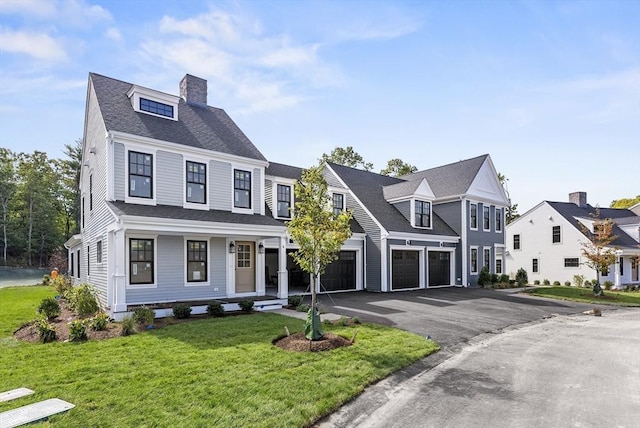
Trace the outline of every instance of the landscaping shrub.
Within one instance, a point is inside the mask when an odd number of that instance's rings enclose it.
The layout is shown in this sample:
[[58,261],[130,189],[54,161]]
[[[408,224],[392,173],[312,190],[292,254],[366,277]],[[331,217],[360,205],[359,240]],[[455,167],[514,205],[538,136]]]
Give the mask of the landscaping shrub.
[[585,282],[584,280],[583,286],[587,288],[590,288],[592,285],[591,281],[587,280]]
[[301,304],[303,300],[303,296],[299,295],[292,295],[288,297],[288,305],[296,308]]
[[561,285],[560,281],[557,281],[557,280],[553,282],[553,286],[559,286]]
[[179,319],[183,319],[190,318],[192,310],[192,309],[189,304],[183,303],[178,303],[173,306],[173,314],[175,318]]
[[505,274],[501,274],[499,280],[500,283],[509,283],[509,275]]
[[127,336],[131,335],[135,333],[135,321],[132,317],[128,316],[128,317],[123,318],[121,322],[121,335],[123,336]]
[[249,299],[243,299],[238,303],[241,310],[249,313],[253,311],[254,305],[254,301]]
[[584,285],[585,279],[584,275],[574,275],[573,278],[573,282],[576,287],[581,287]]
[[49,320],[53,319],[60,315],[61,310],[59,304],[55,298],[51,297],[47,297],[42,300],[37,309],[37,313],[41,314]]
[[83,317],[91,316],[100,310],[93,287],[90,284],[84,283],[76,287],[73,287],[71,291],[68,292],[69,297],[68,299],[70,307],[75,311],[78,316]]
[[225,311],[223,305],[219,302],[214,301],[214,302],[209,303],[206,310],[208,315],[210,316],[217,317],[221,317],[225,316]]
[[499,282],[499,278],[498,274],[492,273],[491,276],[491,283],[494,284]]
[[49,274],[44,274],[42,280],[42,285],[49,285],[51,278]]
[[62,275],[59,275],[55,278],[50,280],[50,284],[54,287],[59,296],[66,298],[68,292],[72,287],[70,279]]
[[571,286],[571,282],[569,281],[565,281],[564,285],[568,287]]
[[150,308],[144,306],[134,310],[133,318],[136,323],[146,325],[144,326],[153,324],[155,317],[155,312]]
[[540,285],[540,280],[536,280],[538,279],[534,280],[534,285]]
[[478,277],[477,284],[480,286],[491,285],[491,273],[490,273],[488,268],[486,266],[481,268],[481,270]]
[[38,333],[40,341],[44,343],[55,341],[57,337],[55,330],[54,324],[49,323],[47,319],[42,318],[35,321],[35,325],[36,325],[38,329]]
[[100,312],[94,316],[90,321],[89,326],[92,330],[99,331],[106,330],[108,325],[109,319],[109,315],[104,312]]
[[547,286],[551,285],[550,281],[548,279],[544,279],[543,281],[543,285],[546,286]]
[[75,320],[68,323],[69,327],[69,341],[82,341],[87,340],[87,322],[84,320]]
[[604,282],[604,286],[605,290],[611,290],[613,287],[613,282],[609,280],[608,280]]
[[308,312],[310,308],[310,306],[311,305],[302,303],[296,307],[296,311],[301,312]]
[[515,277],[516,283],[517,281],[518,286],[523,286],[527,284],[528,282],[528,276],[526,271],[524,268],[520,268],[517,272]]

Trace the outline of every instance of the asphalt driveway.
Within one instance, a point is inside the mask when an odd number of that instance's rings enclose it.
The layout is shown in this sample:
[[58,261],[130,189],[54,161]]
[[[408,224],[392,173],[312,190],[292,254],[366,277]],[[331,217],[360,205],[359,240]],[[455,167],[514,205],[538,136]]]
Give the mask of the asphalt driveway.
[[595,305],[534,297],[526,294],[518,293],[518,289],[502,290],[471,288],[441,288],[423,290],[389,293],[354,292],[318,295],[319,302],[327,311],[347,316],[358,316],[362,321],[373,322],[396,327],[425,337],[429,336],[444,348],[457,347],[480,334],[498,331],[511,326],[548,318],[557,315],[576,314],[596,307],[607,308],[603,305]]

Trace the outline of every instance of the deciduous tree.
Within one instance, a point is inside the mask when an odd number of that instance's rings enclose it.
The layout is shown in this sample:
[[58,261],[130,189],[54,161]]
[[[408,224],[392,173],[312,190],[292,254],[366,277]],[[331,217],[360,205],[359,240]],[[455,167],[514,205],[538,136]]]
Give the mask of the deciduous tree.
[[596,207],[596,212],[592,215],[593,227],[593,233],[584,225],[580,223],[583,233],[590,239],[581,242],[583,256],[588,260],[584,263],[596,271],[598,285],[600,282],[600,274],[607,271],[611,265],[615,263],[616,259],[616,249],[610,245],[617,237],[612,233],[614,224],[611,219],[600,219],[600,210]]
[[346,148],[336,147],[328,156],[326,153],[322,155],[321,160],[325,162],[330,162],[355,168],[360,168],[366,171],[371,171],[373,168],[373,163],[365,162],[361,155],[354,151],[353,146],[347,146]]
[[634,198],[624,198],[617,200],[613,200],[610,205],[611,208],[629,208],[639,203],[640,203],[640,195],[639,195]]
[[380,174],[389,176],[396,177],[413,173],[417,171],[417,167],[405,162],[399,158],[395,158],[388,161],[387,167],[381,170]]
[[327,265],[336,259],[342,245],[351,235],[350,225],[351,213],[343,210],[338,216],[334,215],[331,205],[331,200],[327,190],[327,183],[323,176],[324,163],[320,161],[319,165],[303,170],[301,180],[294,186],[295,200],[294,216],[292,220],[286,224],[290,235],[300,248],[291,255],[302,270],[312,275],[311,287],[312,301],[305,332],[308,340],[320,340],[323,336],[317,304],[316,285],[319,277],[324,271]]

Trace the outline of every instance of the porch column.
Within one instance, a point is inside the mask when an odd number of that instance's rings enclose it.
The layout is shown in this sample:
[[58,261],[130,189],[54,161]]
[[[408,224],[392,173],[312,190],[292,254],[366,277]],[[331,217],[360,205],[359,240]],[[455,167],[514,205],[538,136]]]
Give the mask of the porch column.
[[112,313],[117,312],[125,312],[127,307],[126,300],[126,272],[125,268],[126,260],[126,254],[128,250],[125,240],[125,231],[121,229],[114,232],[114,246],[110,252],[110,256],[115,258],[115,267],[113,273],[113,304],[111,309]]
[[616,251],[615,273],[615,279],[614,288],[619,289],[617,288],[621,288],[620,264],[623,263],[622,257],[622,253],[621,249]]
[[284,299],[288,297],[288,281],[287,260],[286,245],[287,241],[286,237],[280,237],[279,249],[278,254],[278,298]]

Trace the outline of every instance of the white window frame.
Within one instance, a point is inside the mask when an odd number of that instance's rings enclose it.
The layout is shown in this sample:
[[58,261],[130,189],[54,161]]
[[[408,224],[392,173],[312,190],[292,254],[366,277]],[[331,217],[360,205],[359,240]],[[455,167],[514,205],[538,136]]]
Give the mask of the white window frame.
[[[562,229],[561,225],[553,225],[552,228],[552,245],[560,245],[563,243],[562,234]],[[554,237],[554,228],[557,228],[555,227],[559,228],[559,239],[558,243],[553,241]]]
[[[517,234],[512,235],[512,242],[513,250],[516,251],[521,251],[522,249],[522,234],[519,233]],[[518,248],[515,248],[515,237],[518,236]]]
[[[432,210],[433,205],[432,201],[427,200],[423,199],[412,198],[410,201],[411,213],[410,212],[411,223],[414,228],[421,229],[427,229],[431,230],[433,223],[433,208]],[[415,206],[416,202],[421,202],[429,204],[429,226],[420,226],[415,224]]]
[[[482,220],[483,222],[483,226],[482,230],[486,232],[491,230],[491,206],[483,204],[483,216]],[[488,219],[486,223],[488,224],[488,228],[485,228],[485,211],[486,211]]]
[[[294,180],[288,181],[281,181],[274,181],[272,184],[272,193],[273,217],[278,219],[289,220],[293,219],[294,213],[295,199],[294,188],[295,182]],[[278,215],[278,206],[277,208],[278,200],[278,193],[277,193],[279,184],[281,186],[288,186],[290,189],[290,195],[291,199],[290,204],[290,217],[282,217]]]
[[[154,206],[157,205],[157,160],[157,149],[148,147],[125,144],[125,203],[132,203],[144,205],[150,205]],[[130,164],[129,160],[130,158],[129,152],[135,152],[152,155],[152,192],[153,196],[152,198],[148,198],[129,196],[130,176]]]
[[[158,234],[132,234],[130,235],[125,235],[125,256],[126,260],[125,271],[126,288],[131,290],[150,289],[158,288],[158,277],[157,273],[158,269]],[[154,266],[153,276],[155,281],[151,284],[130,284],[130,239],[153,239],[154,245],[153,252],[154,250],[154,258],[153,262]]]
[[[153,116],[169,120],[178,121],[178,106],[180,97],[160,92],[147,88],[134,85],[127,94],[130,99],[133,108],[136,112]],[[168,105],[173,107],[173,117],[166,116],[157,114],[140,109],[140,98],[144,98],[155,102]]]
[[[470,275],[478,275],[479,271],[478,266],[479,268],[479,251],[478,253],[479,247],[477,246],[470,246],[469,257],[469,269]],[[476,255],[476,267],[474,272],[473,267],[472,261],[473,259],[472,254],[475,249]]]
[[[211,240],[206,237],[198,236],[184,236],[184,246],[183,244],[184,254],[183,258],[184,262],[184,281],[185,287],[205,287],[211,285]],[[203,241],[207,243],[207,252],[206,256],[207,270],[207,280],[194,282],[195,281],[188,281],[188,245],[187,241]]]
[[489,255],[487,259],[488,261],[488,268],[490,272],[493,272],[491,260],[492,260],[491,253],[491,247],[489,247],[485,246],[484,248],[483,246],[483,260],[482,267],[484,267],[486,266],[486,262],[485,258],[487,250],[489,253]]
[[[254,214],[254,201],[253,203],[255,189],[254,182],[254,176],[255,172],[253,167],[248,165],[236,164],[231,164],[231,209],[233,213],[250,214]],[[236,170],[247,172],[251,173],[251,177],[250,181],[251,185],[249,203],[250,201],[250,208],[241,208],[235,206],[235,174]]]
[[[104,250],[103,240],[101,236],[96,242],[96,263],[99,267],[103,264],[104,256],[103,254]],[[98,247],[100,247],[100,251],[98,253]],[[97,257],[100,256],[100,258]],[[97,245],[100,244],[99,246]]]
[[[496,207],[494,209],[494,222],[495,232],[497,233],[501,233],[503,229],[504,221],[504,212],[502,208]],[[498,229],[498,219],[500,219],[500,226]]]
[[331,194],[331,209],[332,213],[335,213],[334,208],[334,195],[342,195],[342,199],[343,205],[341,209],[340,208],[340,212],[344,212],[346,209],[346,193],[339,191],[332,191]]
[[[209,160],[205,158],[200,158],[189,155],[190,156],[184,156],[182,165],[183,189],[183,208],[204,210],[208,211],[210,208],[210,181],[211,169]],[[205,179],[205,198],[206,202],[203,204],[191,202],[187,202],[187,175],[186,166],[187,162],[199,163],[205,165],[206,172]]]
[[[426,254],[427,248],[422,246],[404,245],[389,245],[388,257],[389,275],[389,291],[398,291],[422,289],[426,288]],[[393,289],[393,271],[392,267],[393,263],[393,250],[406,251],[418,251],[419,269],[418,287],[410,288]]]
[[[470,202],[469,213],[469,229],[477,231],[478,229],[478,204],[476,203]],[[473,226],[472,219],[472,207],[474,207],[475,205],[476,218],[475,222],[475,226]]]
[[[503,259],[502,257],[498,257],[497,253],[494,259],[495,273],[495,274],[499,275],[503,274]],[[500,271],[498,271],[498,262],[500,262]]]

